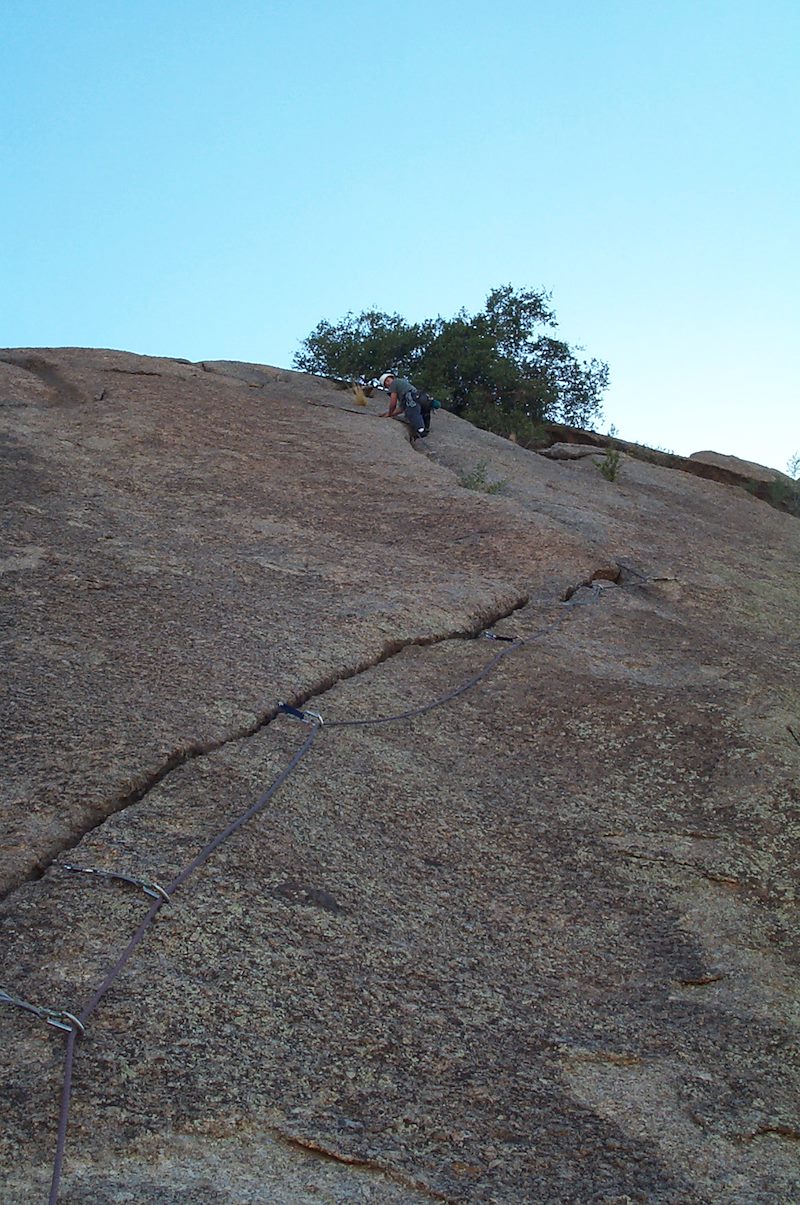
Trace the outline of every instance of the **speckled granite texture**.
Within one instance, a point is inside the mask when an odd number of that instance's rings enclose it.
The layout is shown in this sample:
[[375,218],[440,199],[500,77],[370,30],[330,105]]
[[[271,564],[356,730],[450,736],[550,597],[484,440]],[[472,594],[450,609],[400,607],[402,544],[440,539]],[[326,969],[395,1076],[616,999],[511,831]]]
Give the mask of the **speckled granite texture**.
[[[151,902],[132,885],[65,872],[65,862],[168,881],[277,777],[309,731],[275,709],[279,700],[304,703],[327,719],[311,750],[264,810],[214,854],[165,906],[79,1041],[61,1200],[66,1205],[225,1205],[374,1202],[787,1203],[800,1195],[795,894],[800,752],[800,523],[733,487],[623,457],[617,482],[605,480],[592,460],[551,461],[438,412],[428,441],[412,449],[402,427],[328,382],[261,366],[157,360],[116,352],[67,349],[0,351],[5,546],[0,556],[4,604],[1,985],[21,999],[81,1012]],[[65,1037],[26,1011],[0,1006],[4,1104],[0,1141],[0,1197],[12,1205],[48,1200]],[[471,688],[438,708],[389,725],[335,726],[412,710],[471,680],[504,648],[508,655]],[[492,497],[460,486],[479,467],[504,489]],[[482,639],[485,627],[525,641],[516,647]]]

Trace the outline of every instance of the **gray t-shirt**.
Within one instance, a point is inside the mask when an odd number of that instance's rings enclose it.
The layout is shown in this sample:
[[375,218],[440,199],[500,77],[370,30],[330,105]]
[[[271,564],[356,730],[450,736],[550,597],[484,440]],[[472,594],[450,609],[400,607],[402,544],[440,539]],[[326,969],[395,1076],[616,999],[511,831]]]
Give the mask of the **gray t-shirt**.
[[390,394],[396,394],[398,399],[398,405],[401,410],[405,410],[405,403],[406,395],[414,389],[408,378],[398,377],[397,376],[390,387]]

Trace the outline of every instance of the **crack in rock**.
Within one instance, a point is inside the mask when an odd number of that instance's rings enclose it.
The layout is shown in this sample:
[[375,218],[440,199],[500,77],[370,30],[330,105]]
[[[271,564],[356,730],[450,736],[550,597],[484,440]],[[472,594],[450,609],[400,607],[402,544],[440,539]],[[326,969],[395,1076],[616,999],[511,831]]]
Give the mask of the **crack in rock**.
[[707,986],[724,980],[730,977],[728,972],[712,972],[710,973],[690,978],[682,978],[677,981],[680,986],[689,987],[698,987]]
[[750,1142],[763,1137],[779,1137],[794,1141],[800,1140],[800,1130],[788,1125],[780,1124],[766,1125],[759,1127],[751,1133],[740,1136],[740,1141]]
[[447,1201],[451,1199],[420,1180],[406,1175],[398,1170],[360,1155],[345,1153],[317,1140],[275,1129],[274,1134],[289,1147],[303,1151],[306,1155],[343,1164],[370,1173],[382,1176],[395,1183],[423,1194],[436,1201]]
[[668,866],[682,867],[710,880],[710,881],[728,886],[741,886],[741,881],[733,876],[705,868],[694,863],[665,855],[649,854],[626,848],[619,848],[618,852],[624,856],[637,860],[653,862]]
[[[602,566],[597,569],[588,577],[568,588],[561,597],[561,601],[569,602],[580,589],[600,586],[602,582],[607,586],[623,584],[623,580],[628,571],[627,566],[624,570],[622,564],[613,562],[609,565]],[[645,581],[649,580],[637,571],[636,576]]]
[[[69,837],[64,837],[42,853],[35,866],[21,882],[38,881],[61,854],[77,847],[88,834],[100,827],[111,817],[140,802],[170,774],[190,762],[213,753],[226,746],[252,737],[273,721],[278,714],[277,703],[260,712],[252,723],[209,741],[191,741],[168,754],[160,765],[141,774],[134,786],[123,794],[108,800],[99,818],[95,814],[76,824]],[[344,682],[380,665],[411,647],[424,647],[452,640],[474,639],[482,632],[526,606],[531,598],[526,594],[518,597],[512,605],[499,611],[480,611],[472,624],[437,636],[425,636],[404,640],[386,641],[378,654],[365,657],[352,666],[340,668],[323,677],[307,690],[290,694],[285,701],[300,709],[310,700]],[[9,898],[17,888],[18,883],[0,898]]]
[[162,372],[150,370],[143,370],[127,369],[116,367],[105,368],[106,372],[122,375],[153,377],[160,377],[164,375]]

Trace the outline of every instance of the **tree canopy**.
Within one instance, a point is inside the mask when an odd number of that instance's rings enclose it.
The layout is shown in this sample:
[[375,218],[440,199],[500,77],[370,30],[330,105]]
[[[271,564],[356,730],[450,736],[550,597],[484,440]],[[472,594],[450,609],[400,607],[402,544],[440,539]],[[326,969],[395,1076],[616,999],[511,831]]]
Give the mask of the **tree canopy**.
[[491,290],[483,310],[471,316],[463,308],[451,320],[439,317],[412,324],[399,315],[369,310],[357,315],[349,313],[336,324],[323,320],[302,342],[293,364],[300,370],[366,385],[388,369],[411,378],[450,409],[483,426],[500,431],[520,420],[538,422],[546,420],[584,427],[602,417],[601,396],[608,383],[608,366],[599,360],[580,361],[572,347],[550,334],[557,325],[549,294],[543,290],[519,289],[506,285]]

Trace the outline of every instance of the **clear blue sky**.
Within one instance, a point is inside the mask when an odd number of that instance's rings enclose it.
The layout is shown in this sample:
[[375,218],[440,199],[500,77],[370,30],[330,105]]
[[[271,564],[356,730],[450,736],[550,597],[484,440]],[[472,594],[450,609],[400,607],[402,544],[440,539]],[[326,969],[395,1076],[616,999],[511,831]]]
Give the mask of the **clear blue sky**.
[[4,0],[0,38],[0,346],[95,346],[198,359],[233,358],[289,366],[301,339],[320,321],[373,306],[414,319],[479,309],[495,284],[550,289],[562,338],[611,365],[603,429],[682,453],[710,447],[782,468],[800,446],[800,239],[800,0],[398,0],[394,4],[300,0]]

